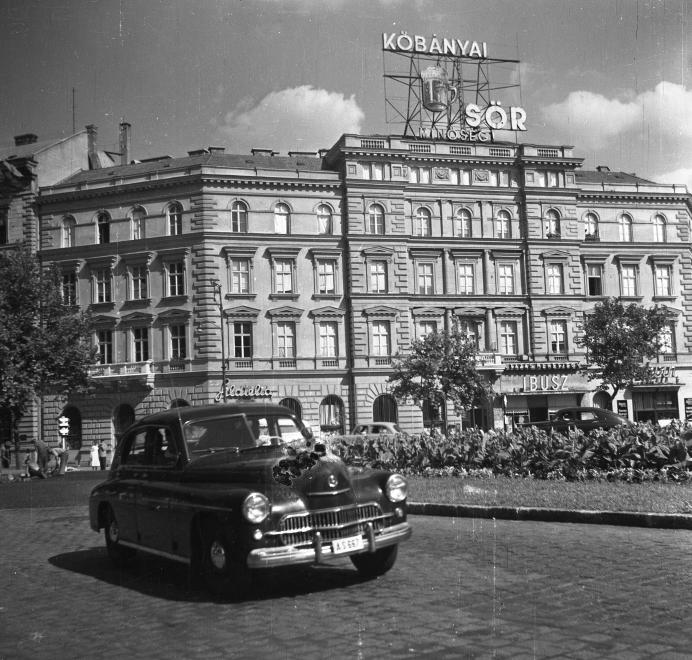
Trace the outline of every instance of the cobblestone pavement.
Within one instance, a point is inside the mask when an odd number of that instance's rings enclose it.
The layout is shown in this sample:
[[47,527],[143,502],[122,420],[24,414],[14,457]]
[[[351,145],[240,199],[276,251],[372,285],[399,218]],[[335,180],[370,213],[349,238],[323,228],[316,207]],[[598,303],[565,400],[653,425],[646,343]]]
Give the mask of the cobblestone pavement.
[[692,658],[692,531],[413,516],[414,537],[400,548],[399,560],[391,572],[375,581],[362,582],[347,560],[331,566],[267,574],[252,598],[241,602],[219,602],[188,581],[185,568],[163,560],[142,558],[129,570],[117,571],[108,562],[102,538],[89,529],[86,507],[0,509],[0,658],[239,658],[547,658]]

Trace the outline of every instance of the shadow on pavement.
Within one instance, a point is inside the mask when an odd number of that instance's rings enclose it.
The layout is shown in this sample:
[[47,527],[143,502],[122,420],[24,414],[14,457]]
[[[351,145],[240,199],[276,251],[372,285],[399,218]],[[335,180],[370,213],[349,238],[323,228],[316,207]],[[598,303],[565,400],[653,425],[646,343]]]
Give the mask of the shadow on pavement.
[[141,553],[128,568],[117,568],[112,564],[104,547],[95,547],[90,549],[64,553],[51,557],[47,560],[57,568],[87,576],[109,584],[157,598],[174,601],[197,602],[250,602],[294,596],[349,587],[365,581],[353,567],[334,565],[297,567],[285,569],[269,569],[259,572],[251,594],[241,600],[224,599],[211,594],[196,580],[191,577],[186,565]]

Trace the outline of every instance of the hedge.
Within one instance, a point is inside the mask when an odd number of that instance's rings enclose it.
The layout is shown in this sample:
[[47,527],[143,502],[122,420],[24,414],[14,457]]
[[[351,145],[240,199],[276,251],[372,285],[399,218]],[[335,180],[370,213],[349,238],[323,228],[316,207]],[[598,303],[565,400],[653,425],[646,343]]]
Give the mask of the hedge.
[[422,434],[410,436],[403,434],[394,435],[336,436],[329,440],[330,450],[342,458],[348,465],[385,469],[414,475],[499,475],[542,479],[573,480],[601,479],[633,481],[692,481],[692,461],[681,433],[690,428],[674,422],[665,428],[642,423],[619,427],[608,431],[600,429],[586,434],[578,430],[568,434],[552,433],[532,427],[509,431],[483,431],[474,427],[449,436]]

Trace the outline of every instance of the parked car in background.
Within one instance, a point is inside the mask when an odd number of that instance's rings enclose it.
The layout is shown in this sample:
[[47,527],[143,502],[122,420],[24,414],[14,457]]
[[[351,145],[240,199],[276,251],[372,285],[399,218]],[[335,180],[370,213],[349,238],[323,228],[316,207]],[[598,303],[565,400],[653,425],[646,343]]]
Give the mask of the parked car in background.
[[411,535],[406,511],[407,483],[402,476],[387,471],[351,469],[322,445],[289,409],[273,404],[249,403],[177,408],[143,418],[128,429],[118,443],[107,480],[93,489],[89,501],[90,525],[96,531],[104,529],[108,554],[118,566],[127,563],[139,551],[165,557],[189,565],[195,573],[200,573],[211,590],[225,594],[242,594],[250,587],[258,569],[320,563],[347,555],[360,573],[369,577],[383,574],[394,565],[399,544]]
[[586,433],[599,428],[609,429],[630,423],[627,419],[607,409],[595,407],[570,407],[558,409],[550,420],[527,423],[523,426],[534,426],[547,431],[563,433],[578,429]]
[[378,434],[382,433],[391,435],[396,434],[405,434],[405,432],[400,428],[398,424],[391,422],[376,422],[370,421],[356,425],[352,431],[352,435],[368,434]]

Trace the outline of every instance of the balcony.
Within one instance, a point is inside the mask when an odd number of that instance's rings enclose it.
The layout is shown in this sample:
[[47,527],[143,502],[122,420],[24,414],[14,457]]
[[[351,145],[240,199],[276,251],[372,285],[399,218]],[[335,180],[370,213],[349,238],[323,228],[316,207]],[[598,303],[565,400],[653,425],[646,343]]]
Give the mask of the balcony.
[[589,242],[600,242],[600,238],[599,233],[598,231],[595,231],[591,233],[586,233],[584,237],[584,241]]
[[90,377],[102,382],[127,380],[140,383],[150,388],[153,388],[154,382],[154,367],[152,361],[137,362],[113,363],[92,365],[88,371]]

